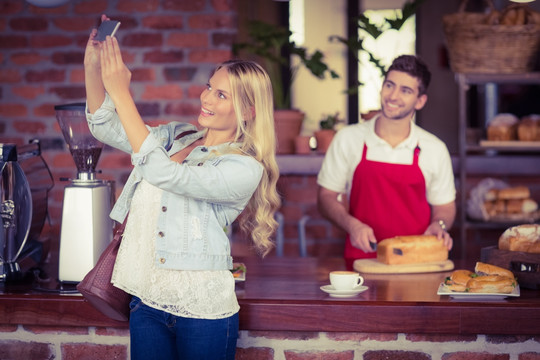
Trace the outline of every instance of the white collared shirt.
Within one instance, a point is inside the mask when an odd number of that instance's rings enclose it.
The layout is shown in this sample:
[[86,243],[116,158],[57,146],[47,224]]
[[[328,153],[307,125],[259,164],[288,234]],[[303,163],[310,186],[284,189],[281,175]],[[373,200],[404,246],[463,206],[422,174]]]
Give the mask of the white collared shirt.
[[318,184],[323,187],[335,192],[349,194],[354,172],[362,157],[364,144],[368,147],[367,160],[396,164],[412,164],[413,160],[414,148],[418,145],[421,149],[419,157],[419,166],[424,176],[426,183],[426,195],[429,205],[442,205],[454,201],[456,194],[453,170],[450,155],[445,144],[434,135],[421,128],[411,120],[411,130],[408,137],[394,148],[375,133],[375,125],[377,117],[372,120],[347,126],[339,131],[334,138],[327,152],[317,179]]

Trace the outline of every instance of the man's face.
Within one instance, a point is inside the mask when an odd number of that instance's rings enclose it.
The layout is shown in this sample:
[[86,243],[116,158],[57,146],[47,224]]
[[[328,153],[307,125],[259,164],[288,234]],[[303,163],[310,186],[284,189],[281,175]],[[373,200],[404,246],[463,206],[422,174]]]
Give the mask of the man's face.
[[381,107],[383,116],[389,119],[399,120],[407,118],[409,119],[416,110],[420,110],[425,104],[427,100],[427,94],[419,95],[419,80],[404,72],[392,70],[388,73],[381,90]]

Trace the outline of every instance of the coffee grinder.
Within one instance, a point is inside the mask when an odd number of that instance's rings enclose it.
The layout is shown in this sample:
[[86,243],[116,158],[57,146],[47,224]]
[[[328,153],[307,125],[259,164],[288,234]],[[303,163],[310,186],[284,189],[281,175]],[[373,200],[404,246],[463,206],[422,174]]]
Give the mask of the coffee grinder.
[[101,254],[113,238],[113,222],[109,216],[113,201],[112,182],[104,181],[96,179],[96,166],[102,150],[103,144],[94,138],[90,131],[86,120],[84,103],[55,106],[56,116],[64,137],[77,168],[77,178],[72,180],[70,184],[65,187],[60,236],[59,265],[59,282],[80,282],[84,277],[95,265]]

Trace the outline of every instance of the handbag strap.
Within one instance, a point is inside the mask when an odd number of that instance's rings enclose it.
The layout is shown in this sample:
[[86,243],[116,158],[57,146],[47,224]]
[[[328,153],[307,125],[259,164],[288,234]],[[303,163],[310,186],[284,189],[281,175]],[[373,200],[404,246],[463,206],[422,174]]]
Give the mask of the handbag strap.
[[115,227],[113,232],[114,234],[113,238],[116,240],[120,241],[122,237],[127,221],[129,214],[130,213],[128,213],[125,218],[123,222],[124,223],[119,224]]

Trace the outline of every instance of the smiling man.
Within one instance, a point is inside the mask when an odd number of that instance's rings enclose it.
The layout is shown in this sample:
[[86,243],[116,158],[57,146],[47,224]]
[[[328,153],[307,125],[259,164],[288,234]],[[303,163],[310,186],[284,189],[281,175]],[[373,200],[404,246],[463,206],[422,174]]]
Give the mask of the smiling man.
[[434,235],[442,239],[449,250],[453,242],[447,231],[452,225],[456,215],[454,177],[450,156],[446,145],[434,135],[415,125],[415,113],[427,103],[427,90],[431,75],[426,65],[417,56],[403,55],[395,59],[386,74],[381,91],[381,110],[379,115],[372,120],[348,126],[337,133],[326,155],[318,177],[318,205],[320,213],[347,233],[344,257],[350,270],[355,259],[376,257],[376,243],[390,237],[408,235]]

